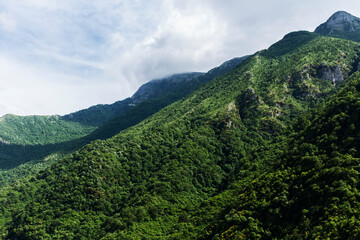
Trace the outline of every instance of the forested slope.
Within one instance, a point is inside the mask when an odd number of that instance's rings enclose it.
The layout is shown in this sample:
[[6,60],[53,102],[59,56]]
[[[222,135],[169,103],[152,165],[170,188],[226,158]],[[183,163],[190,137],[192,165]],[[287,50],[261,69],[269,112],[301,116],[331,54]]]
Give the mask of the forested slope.
[[[172,97],[174,102],[189,93],[206,81],[191,81],[205,73],[184,73],[171,76],[144,84],[134,95],[132,98],[128,98],[111,104],[101,104],[69,114],[62,116],[55,115],[51,116],[18,116],[10,114],[4,116],[0,118],[0,142],[7,144],[32,145],[37,145],[54,144],[68,141],[80,138],[85,136],[115,117],[126,112],[137,104],[149,100],[157,98],[165,98],[169,99],[163,104],[159,103],[162,107],[170,103]],[[162,88],[164,84],[167,88]]]
[[[274,172],[264,174],[249,183],[237,182],[232,189],[210,200],[228,202],[219,215],[214,214],[212,221],[202,235],[202,239],[241,239],[274,238],[285,239],[358,239],[360,235],[359,228],[360,206],[359,183],[360,179],[359,164],[359,151],[360,83],[360,73],[358,72],[352,78],[350,83],[330,100],[299,119],[294,124],[295,133],[282,144],[283,149],[278,149],[277,156],[265,155],[264,161],[275,163]],[[214,211],[214,207],[210,208]]]
[[[188,96],[164,108],[149,118],[109,139],[91,143],[72,155],[56,163],[28,181],[2,190],[0,199],[1,227],[4,238],[17,239],[55,239],[59,238],[78,239],[161,239],[232,238],[283,237],[288,235],[308,237],[312,234],[324,234],[327,229],[326,222],[317,211],[333,200],[324,194],[318,206],[312,209],[307,205],[318,196],[310,191],[288,203],[287,184],[297,186],[291,194],[298,194],[303,186],[315,179],[307,178],[302,163],[307,161],[307,156],[297,158],[307,146],[305,140],[306,132],[318,134],[308,128],[316,118],[306,112],[339,90],[356,71],[359,60],[360,43],[330,38],[307,32],[297,32],[288,35],[267,50],[259,52],[248,58],[233,70],[209,82]],[[352,163],[343,158],[339,150],[340,158],[327,166],[350,166],[350,172]],[[319,164],[324,167],[325,174],[334,174],[326,171],[326,152],[318,152],[313,152],[324,157]],[[335,224],[344,224],[353,216],[344,214]],[[304,215],[285,216],[292,207]],[[326,116],[327,106],[332,106],[331,99],[329,105],[323,103],[325,107],[316,109]],[[333,233],[343,237],[343,232],[334,226]],[[297,125],[291,125],[300,115],[304,115]],[[281,139],[293,131],[292,140]],[[289,208],[275,208],[270,204],[290,206]],[[310,152],[309,164],[317,165]],[[351,232],[353,228],[349,225],[342,228]],[[296,205],[298,200],[308,208],[301,209],[302,205]],[[303,231],[309,226],[316,230]],[[311,140],[316,139],[317,135],[306,138]],[[263,210],[267,215],[256,215]],[[323,187],[328,186],[323,178]],[[349,183],[356,184],[356,179]],[[315,215],[307,215],[309,211]],[[254,207],[260,211],[253,211]]]
[[194,81],[205,73],[192,73],[175,74],[167,77],[149,81],[149,82],[142,85],[135,93],[132,97],[110,104],[101,104],[93,106],[92,107],[62,116],[61,119],[68,121],[77,122],[86,125],[99,127],[115,117],[124,113],[135,106],[145,101],[154,99],[164,97],[170,94],[177,96],[176,100],[187,95],[187,94],[205,82]]
[[60,116],[26,116],[6,115],[0,118],[0,138],[3,143],[8,144],[37,145],[51,144],[63,142],[83,137],[96,129],[94,126],[89,126],[74,122],[62,120]]
[[[0,141],[3,137],[3,140],[0,144],[0,187],[20,178],[33,174],[57,161],[59,159],[87,144],[96,139],[105,139],[113,136],[125,129],[136,124],[155,113],[162,108],[184,97],[198,88],[205,83],[231,70],[248,57],[244,57],[232,59],[204,74],[200,73],[191,73],[177,74],[161,79],[155,81],[151,81],[131,98],[108,105],[98,105],[70,114],[63,116],[22,116],[8,115],[3,117],[0,123]],[[96,131],[90,134],[88,134],[100,125]]]

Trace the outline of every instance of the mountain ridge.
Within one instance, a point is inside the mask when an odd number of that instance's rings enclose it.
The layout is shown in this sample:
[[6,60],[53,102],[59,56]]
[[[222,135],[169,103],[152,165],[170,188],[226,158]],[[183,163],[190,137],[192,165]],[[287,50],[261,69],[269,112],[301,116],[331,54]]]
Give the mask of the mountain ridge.
[[144,84],[131,96],[132,104],[136,105],[146,100],[163,96],[169,89],[173,89],[177,87],[177,85],[191,80],[200,76],[204,75],[206,73],[194,72],[189,73],[183,73],[170,75],[170,76],[158,79],[154,79]]
[[[166,77],[153,80],[151,80],[139,87],[139,88],[133,95],[133,96],[116,102],[112,104],[101,104],[97,105],[72,113],[62,116],[62,119],[72,121],[76,121],[84,124],[96,126],[98,127],[120,114],[124,113],[135,105],[147,100],[149,100],[153,98],[160,97],[159,95],[165,95],[170,92],[175,91],[180,88],[181,88],[185,81],[190,81],[199,76],[203,73],[194,73],[190,72],[188,73],[174,74]],[[158,84],[161,83],[167,85],[167,89],[163,91],[157,89],[162,86]]]
[[327,21],[319,26],[315,29],[315,32],[325,34],[332,34],[337,31],[348,32],[353,32],[359,30],[360,30],[360,18],[356,17],[345,11],[339,11],[335,13],[334,13]]
[[338,11],[331,16],[326,22],[320,25],[316,28],[314,32],[324,35],[329,36],[347,39],[355,41],[360,41],[360,18],[354,16],[347,12],[343,11]]
[[[125,110],[112,119],[101,126],[94,131],[94,128],[85,124],[86,127],[93,131],[89,135],[83,136],[85,133],[79,124],[85,119],[85,123],[89,122],[88,118],[97,119],[106,113],[109,109],[102,109],[101,105],[95,106],[91,109],[82,111],[78,118],[79,122],[71,122],[65,121],[59,116],[33,116],[21,117],[13,115],[8,115],[14,119],[19,119],[18,124],[14,126],[14,122],[6,125],[0,123],[0,129],[2,128],[7,131],[0,132],[0,136],[6,136],[11,137],[0,140],[0,186],[3,186],[19,178],[33,174],[57,161],[59,159],[74,151],[88,143],[97,139],[105,139],[113,136],[121,131],[138,123],[168,105],[192,92],[206,82],[229,71],[247,57],[232,59],[226,65],[222,65],[211,70],[207,73],[195,79],[187,81],[178,82],[174,85],[165,83],[168,87],[173,86],[175,88],[168,88],[167,93],[160,96],[152,95],[153,99],[146,100]],[[64,124],[69,127],[66,129],[57,128],[49,129],[50,124],[58,124],[60,123]],[[43,125],[36,124],[33,126],[26,123],[25,119],[32,119],[31,123],[34,122],[43,122]],[[116,102],[119,104],[127,107],[130,102],[129,98],[124,101]],[[45,138],[43,132],[48,132],[50,129],[54,134]],[[75,131],[79,136],[72,135],[72,137],[67,136],[71,131]],[[64,134],[69,141],[63,142],[58,141],[65,138]],[[47,122],[53,118],[57,118],[59,120]],[[20,129],[22,131],[14,134],[16,129]],[[26,126],[32,129],[23,129]],[[102,117],[100,121],[105,121]],[[61,135],[61,130],[65,130]],[[22,134],[22,139],[18,137]],[[24,136],[28,136],[24,140]]]

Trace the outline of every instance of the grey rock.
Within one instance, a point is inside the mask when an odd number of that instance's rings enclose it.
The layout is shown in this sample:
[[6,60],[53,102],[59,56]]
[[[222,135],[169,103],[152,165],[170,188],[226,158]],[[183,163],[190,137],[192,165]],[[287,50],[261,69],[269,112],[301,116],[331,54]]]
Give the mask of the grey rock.
[[316,28],[315,32],[318,33],[326,35],[334,34],[340,32],[354,32],[360,30],[360,18],[358,18],[344,11],[339,11],[335,13],[334,13],[327,21]]
[[337,66],[336,64],[335,68],[333,68],[329,66],[325,63],[322,63],[317,70],[317,77],[330,81],[334,84],[335,84],[344,80],[344,76],[338,64]]

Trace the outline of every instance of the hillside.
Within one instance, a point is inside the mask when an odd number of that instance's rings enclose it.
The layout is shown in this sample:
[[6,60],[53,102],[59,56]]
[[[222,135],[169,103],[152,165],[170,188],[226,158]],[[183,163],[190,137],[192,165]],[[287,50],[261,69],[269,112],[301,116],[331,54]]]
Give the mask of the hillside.
[[[145,84],[143,89],[139,92],[143,92],[147,89],[151,89],[147,95],[148,96],[147,100],[140,102],[124,113],[119,115],[106,123],[103,126],[87,136],[86,139],[93,140],[110,138],[126,128],[133,126],[155,113],[164,107],[186,96],[194,91],[204,84],[230,71],[242,62],[248,58],[248,56],[241,57],[232,59],[225,62],[219,66],[209,70],[206,74],[202,74],[190,81],[187,80],[179,82],[179,80],[169,79],[170,81],[166,79],[158,80],[149,82],[149,85]],[[140,94],[137,91],[132,98],[137,99]],[[166,90],[167,94],[160,94]],[[159,90],[154,89],[155,85]]]
[[[147,100],[140,101],[141,96],[140,92],[135,94],[139,97],[133,97],[139,104],[134,104],[130,98],[108,105],[97,105],[81,111],[61,117],[57,116],[34,116],[22,117],[10,115],[4,117],[7,121],[0,122],[0,128],[4,129],[0,135],[10,142],[0,142],[0,186],[6,185],[17,179],[31,175],[48,166],[55,162],[59,159],[87,144],[96,139],[105,139],[113,136],[117,134],[121,131],[138,123],[160,110],[162,108],[178,100],[195,90],[203,84],[213,79],[230,70],[247,58],[246,57],[237,58],[230,60],[218,67],[211,70],[207,74],[193,73],[188,73],[175,75],[155,81],[160,83],[152,84],[154,80],[147,84],[146,91],[143,90],[139,91],[148,96]],[[89,126],[85,123],[104,124],[91,134],[83,129],[94,130],[95,126]],[[106,123],[103,122],[112,115],[113,117],[116,111],[118,115]],[[157,90],[157,88],[167,86],[166,89]],[[67,137],[67,141],[59,141]],[[78,133],[78,135],[72,134],[73,132]]]
[[[164,78],[152,80],[142,86],[134,93],[132,97],[110,104],[100,104],[95,106],[62,116],[18,116],[10,114],[4,116],[0,118],[0,141],[6,144],[20,144],[33,145],[54,144],[84,137],[99,127],[111,120],[113,122],[120,121],[127,121],[123,118],[132,117],[137,123],[154,113],[163,107],[171,103],[176,101],[190,93],[206,82],[211,80],[230,70],[243,61],[246,57],[231,59],[220,66],[210,70],[208,73],[189,73],[175,74]],[[138,112],[136,108],[127,113],[127,111],[144,102],[146,106],[150,104],[148,111],[152,113],[145,113],[140,117],[136,116]],[[112,132],[112,136],[121,130]],[[115,117],[120,120],[112,120]],[[127,114],[123,117],[118,115]],[[142,105],[140,108],[145,109]]]
[[[209,203],[226,202],[220,212],[215,213],[205,232],[203,232],[202,239],[218,239],[221,235],[222,239],[246,238],[309,239],[358,239],[360,235],[359,230],[360,196],[358,190],[360,178],[359,165],[359,134],[360,72],[356,72],[351,79],[349,84],[325,104],[315,109],[306,115],[298,119],[294,126],[297,131],[293,133],[291,137],[285,140],[283,151],[279,149],[277,156],[266,155],[265,161],[269,163],[275,163],[275,170],[269,174],[264,174],[247,183],[240,181],[233,185],[231,189],[213,198]],[[214,213],[217,209],[208,204],[207,209]]]
[[4,116],[0,118],[0,141],[6,144],[14,144],[37,145],[52,144],[64,142],[84,137],[108,121],[132,108],[134,106],[144,101],[164,97],[172,98],[166,95],[172,95],[175,101],[191,92],[199,85],[204,83],[204,81],[199,81],[191,83],[196,77],[204,75],[203,73],[184,73],[170,76],[162,79],[150,81],[139,88],[132,98],[128,98],[111,104],[101,104],[69,114],[62,116],[18,116],[10,114]]
[[[118,121],[112,119],[116,117],[120,122],[125,120],[118,115],[124,114],[128,116],[131,115],[126,111],[130,110],[136,114],[137,110],[132,108],[144,102],[147,106],[150,102],[158,102],[149,104],[153,105],[148,109],[151,113],[145,113],[146,117],[142,117],[135,122],[137,123],[156,112],[163,107],[184,97],[205,83],[229,71],[245,60],[249,56],[245,56],[232,59],[225,62],[221,65],[210,70],[206,73],[193,72],[189,73],[174,74],[167,77],[152,80],[144,84],[134,93],[132,97],[110,104],[102,104],[98,105],[72,113],[60,117],[64,120],[78,122],[82,124],[99,127],[111,120],[115,122]],[[140,108],[144,108],[142,105]]]
[[85,136],[96,129],[96,127],[89,126],[74,122],[62,120],[60,116],[26,116],[6,115],[0,118],[0,139],[3,143],[8,144],[38,145],[59,143],[60,142],[64,142]]
[[170,94],[176,94],[180,96],[180,98],[187,94],[192,85],[191,82],[198,77],[205,74],[203,73],[183,73],[181,74],[176,74],[163,78],[149,81],[140,87],[131,98],[127,98],[112,104],[102,104],[93,106],[89,108],[65,115],[61,117],[64,120],[76,122],[87,125],[99,127],[108,121],[132,108],[134,106],[142,102],[156,98],[160,98]]
[[[278,160],[278,156],[296,157],[299,153],[291,151],[298,141],[306,141],[300,136],[313,119],[308,111],[319,104],[325,105],[324,110],[313,110],[333,113],[325,107],[333,105],[322,103],[346,85],[350,76],[357,80],[356,72],[359,59],[360,44],[307,32],[295,32],[288,35],[267,50],[261,51],[248,58],[231,71],[207,83],[186,97],[166,107],[140,123],[107,140],[93,142],[70,156],[56,163],[27,182],[3,190],[0,196],[3,237],[13,239],[53,239],[66,237],[70,239],[192,239],[224,236],[230,238],[270,236],[281,237],[289,234],[295,225],[283,220],[282,209],[269,208],[268,224],[257,218],[256,212],[250,212],[252,206],[266,210],[267,202],[260,202],[255,196],[274,199],[272,203],[283,203],[282,192],[287,187],[279,181],[264,180],[264,187],[250,188],[256,183],[251,180],[275,177],[287,179],[285,175],[276,175],[290,167],[297,171],[295,176],[298,186],[303,186],[302,167],[292,166],[297,161]],[[310,221],[300,216],[293,217],[300,220],[299,231],[309,223],[323,223],[316,213]],[[308,203],[317,196],[308,191]],[[294,130],[292,142],[284,138]],[[233,206],[246,206],[234,212],[230,212]],[[291,126],[298,116],[302,116],[297,125]],[[324,194],[324,201],[333,201]],[[252,198],[242,198],[250,192]],[[324,205],[306,211],[316,211]],[[308,138],[315,140],[317,135]],[[344,228],[352,231],[351,226]],[[347,214],[342,219],[347,220]]]

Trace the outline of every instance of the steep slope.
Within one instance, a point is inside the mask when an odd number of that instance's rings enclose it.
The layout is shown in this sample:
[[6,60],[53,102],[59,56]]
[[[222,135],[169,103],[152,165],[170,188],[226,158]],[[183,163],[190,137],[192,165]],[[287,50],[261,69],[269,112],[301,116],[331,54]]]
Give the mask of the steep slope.
[[204,74],[205,73],[183,73],[181,74],[176,74],[163,78],[155,80],[151,80],[150,82],[146,83],[139,88],[132,97],[110,104],[101,104],[63,116],[62,117],[63,120],[73,121],[92,126],[101,126],[108,121],[132,108],[134,106],[142,102],[156,98],[163,97],[169,94],[177,94],[183,97],[190,91],[188,89],[191,85],[191,81]]
[[153,80],[141,86],[135,93],[131,98],[133,104],[138,104],[144,101],[160,97],[166,95],[170,92],[174,92],[174,90],[178,91],[182,91],[184,87],[187,83],[193,79],[198,77],[204,75],[204,73],[188,73],[186,74],[176,74],[165,78]]
[[175,101],[191,92],[199,85],[204,83],[204,81],[196,81],[192,82],[196,77],[204,75],[203,73],[184,73],[171,76],[144,84],[134,95],[133,97],[107,105],[103,104],[98,105],[63,116],[53,115],[55,116],[18,116],[10,114],[4,116],[0,118],[0,141],[6,144],[15,144],[36,145],[53,144],[68,141],[86,136],[100,126],[117,116],[124,113],[135,105],[147,100],[164,97],[171,98],[173,95]]
[[[312,111],[298,120],[294,127],[297,131],[284,143],[283,152],[279,149],[277,156],[265,155],[267,162],[277,162],[274,172],[265,174],[248,183],[239,182],[233,186],[233,189],[223,193],[209,202],[215,202],[219,201],[227,202],[219,215],[214,214],[212,220],[208,225],[207,230],[203,232],[202,239],[222,239],[247,238],[290,239],[358,239],[360,235],[359,229],[360,221],[359,187],[360,177],[359,167],[360,159],[359,149],[360,85],[360,71],[352,76],[352,82],[328,102]],[[214,208],[209,204],[208,211]]]
[[8,144],[38,145],[59,143],[83,137],[96,129],[96,127],[84,125],[76,122],[62,120],[60,116],[18,116],[9,114],[0,118],[0,139],[3,143]]
[[[230,70],[247,58],[246,56],[239,58],[235,58],[211,70],[207,74],[193,73],[176,75],[160,80],[161,84],[149,84],[148,87],[149,94],[141,90],[141,92],[150,97],[142,102],[136,97],[132,97],[139,104],[135,105],[130,98],[115,103],[111,105],[98,105],[63,117],[53,116],[34,116],[30,117],[6,116],[11,121],[0,123],[0,128],[6,129],[0,135],[9,136],[12,142],[0,143],[0,186],[3,186],[21,177],[28,176],[41,170],[55,162],[62,157],[78,149],[91,141],[98,139],[105,139],[113,136],[121,131],[138,123],[168,105],[187,95],[203,84],[213,79]],[[86,132],[82,128],[93,129],[94,127],[82,124],[99,124],[114,114],[119,114],[118,116],[106,123],[88,136],[63,142],[54,142],[60,140],[63,135],[68,136],[69,130],[75,129],[85,136]],[[168,89],[156,90],[156,87],[162,87],[166,85]],[[35,143],[35,140],[38,145],[24,145],[24,143]],[[69,126],[67,129],[60,128],[62,125]],[[141,99],[141,94],[136,94]],[[38,125],[37,122],[44,123]],[[48,134],[49,131],[54,134]],[[190,77],[200,76],[195,78]]]
[[[100,126],[119,115],[125,114],[129,116],[126,111],[143,102],[154,101],[160,105],[153,104],[154,110],[152,114],[163,107],[184,97],[205,83],[229,71],[246,59],[248,56],[241,57],[232,59],[213,69],[209,70],[206,74],[197,72],[176,74],[163,78],[152,80],[142,86],[134,93],[132,97],[107,105],[97,105],[77,112],[62,116],[63,120],[79,122],[79,123],[94,126]],[[137,110],[135,109],[130,112],[137,112]]]
[[341,38],[347,39],[360,42],[360,18],[354,16],[344,11],[339,11],[335,13],[334,13],[327,21],[316,28],[315,33],[318,33],[323,35]]
[[[70,239],[139,239],[143,238],[162,239],[194,239],[202,236],[204,228],[208,232],[215,227],[208,224],[213,212],[205,210],[212,207],[221,212],[232,198],[221,198],[218,203],[211,198],[227,189],[230,183],[237,178],[249,182],[267,169],[260,155],[277,155],[277,150],[261,153],[261,149],[287,129],[288,124],[342,85],[355,71],[354,67],[359,60],[360,44],[345,40],[323,37],[317,34],[299,32],[290,34],[267,50],[258,53],[248,58],[233,70],[209,82],[188,96],[174,103],[138,124],[105,141],[96,141],[52,166],[27,182],[2,191],[0,199],[2,203],[0,207],[4,237],[24,239],[59,238],[66,236]],[[199,209],[205,211],[199,221]]]
[[126,98],[126,99],[118,101],[112,104],[101,104],[89,107],[90,108],[80,110],[76,112],[65,115],[61,117],[62,120],[76,122],[86,125],[99,127],[100,126],[114,117],[126,111],[132,107],[132,102],[130,98]]
[[[91,140],[100,139],[106,139],[111,137],[123,130],[140,122],[158,111],[164,107],[186,96],[204,84],[230,71],[246,59],[249,57],[245,56],[243,57],[235,58],[225,62],[218,67],[209,70],[206,74],[202,74],[190,81],[183,79],[180,86],[178,81],[170,80],[170,82],[165,81],[165,79],[156,81],[159,89],[168,89],[166,94],[161,92],[165,90],[152,90],[150,94],[144,94],[151,97],[135,106],[124,113],[119,115],[106,123],[100,128],[95,131],[86,138]],[[134,101],[137,102],[143,97],[135,97],[140,94],[136,92],[132,98],[138,99]],[[154,85],[145,87],[153,89]]]

